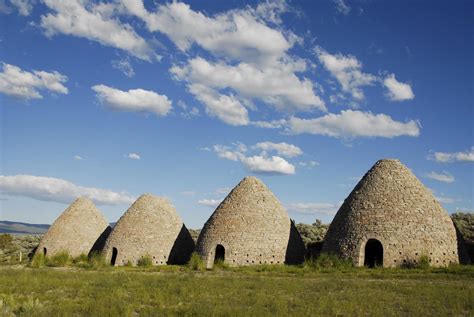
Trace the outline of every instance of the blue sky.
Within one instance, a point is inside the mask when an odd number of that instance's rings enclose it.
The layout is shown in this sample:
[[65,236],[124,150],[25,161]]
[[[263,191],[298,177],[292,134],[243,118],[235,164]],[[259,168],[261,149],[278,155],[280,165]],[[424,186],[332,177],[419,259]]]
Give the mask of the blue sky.
[[116,1],[0,0],[0,102],[1,122],[0,219],[50,224],[76,196],[85,195],[94,200],[109,221],[116,221],[139,195],[146,192],[169,197],[189,228],[200,228],[222,198],[246,175],[254,175],[262,179],[278,197],[296,221],[310,223],[316,218],[329,222],[341,203],[364,173],[380,158],[398,158],[411,169],[442,203],[448,212],[473,211],[474,149],[473,134],[474,4],[470,1],[293,1],[289,2],[201,1],[172,2],[128,0]]

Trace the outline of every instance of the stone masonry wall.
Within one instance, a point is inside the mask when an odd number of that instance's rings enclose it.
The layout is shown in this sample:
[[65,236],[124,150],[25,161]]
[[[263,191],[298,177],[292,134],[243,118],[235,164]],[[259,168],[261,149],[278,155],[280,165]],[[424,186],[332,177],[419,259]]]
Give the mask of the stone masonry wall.
[[109,226],[109,224],[100,212],[90,200],[86,198],[78,198],[58,217],[42,238],[38,247],[36,253],[44,253],[45,248],[47,252],[46,256],[52,256],[61,252],[67,252],[72,256],[76,256],[89,253],[97,240]]
[[364,266],[365,246],[368,239],[377,239],[383,244],[383,267],[392,267],[416,264],[422,255],[428,256],[432,266],[445,266],[451,263],[458,263],[458,257],[456,233],[451,219],[431,193],[411,172],[411,171],[397,160],[387,160],[379,160],[353,190],[338,211],[327,233],[323,247],[323,252],[330,252],[352,260],[355,266]]
[[296,230],[292,231],[291,240],[290,235],[291,222],[286,212],[278,200],[262,182],[254,177],[246,177],[237,185],[218,207],[206,223],[198,239],[197,250],[204,260],[208,267],[212,267],[214,261],[216,246],[220,243],[225,249],[225,262],[231,266],[261,264],[277,264],[302,262],[305,250],[304,245],[299,234]]
[[182,264],[187,262],[194,248],[194,241],[170,202],[166,199],[157,197],[150,194],[144,194],[135,202],[119,220],[107,240],[103,252],[109,264],[112,258],[113,248],[117,248],[117,256],[115,261],[115,265],[124,265],[129,262],[133,265],[137,264],[138,260],[144,256],[151,256],[154,265],[178,264]]

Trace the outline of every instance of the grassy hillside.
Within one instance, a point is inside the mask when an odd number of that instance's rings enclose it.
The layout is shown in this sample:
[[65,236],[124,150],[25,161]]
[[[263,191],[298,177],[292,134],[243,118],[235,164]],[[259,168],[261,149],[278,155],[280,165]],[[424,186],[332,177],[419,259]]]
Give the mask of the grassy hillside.
[[41,234],[45,233],[48,229],[50,225],[44,224],[33,224],[18,222],[4,221],[0,221],[0,233],[21,234]]

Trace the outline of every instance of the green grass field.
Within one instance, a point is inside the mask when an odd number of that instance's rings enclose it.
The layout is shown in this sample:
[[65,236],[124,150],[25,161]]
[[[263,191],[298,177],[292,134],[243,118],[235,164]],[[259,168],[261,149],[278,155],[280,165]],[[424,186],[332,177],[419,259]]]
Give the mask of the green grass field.
[[114,268],[108,267],[97,270],[72,267],[62,268],[45,267],[37,269],[20,266],[0,266],[0,316],[146,316],[181,315],[228,316],[242,315],[253,316],[295,315],[382,316],[408,315],[413,316],[474,316],[474,266],[458,266],[445,269],[340,269],[316,270],[305,267],[269,266],[230,269],[226,268],[209,271],[193,271],[186,267],[155,267],[149,268],[131,267]]

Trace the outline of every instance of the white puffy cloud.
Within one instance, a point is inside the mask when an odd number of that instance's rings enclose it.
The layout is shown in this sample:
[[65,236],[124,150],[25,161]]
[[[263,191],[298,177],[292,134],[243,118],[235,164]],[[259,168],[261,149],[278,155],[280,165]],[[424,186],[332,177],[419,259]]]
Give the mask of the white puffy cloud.
[[209,207],[216,208],[222,201],[222,199],[200,199],[199,201],[198,199],[198,204],[203,205]]
[[161,95],[155,92],[141,89],[133,89],[126,91],[124,91],[103,85],[98,85],[91,87],[97,94],[98,99],[106,106],[114,110],[124,111],[145,112],[150,112],[155,114],[158,116],[166,116],[172,107],[172,102],[168,99],[166,95]]
[[62,84],[67,81],[67,77],[56,71],[50,72],[33,70],[32,72],[25,71],[14,65],[2,63],[2,72],[0,72],[0,93],[13,97],[23,99],[41,99],[42,96],[38,90],[46,90],[54,93],[67,94],[69,90]]
[[355,57],[350,55],[336,54],[331,54],[320,47],[314,49],[319,60],[330,73],[338,81],[341,86],[343,91],[351,94],[354,99],[361,100],[365,98],[364,94],[361,87],[372,85],[376,82],[377,77],[371,74],[362,72],[362,63]]
[[394,121],[390,116],[383,114],[377,114],[375,115],[370,112],[366,112],[350,110],[345,110],[338,114],[328,114],[322,117],[311,119],[302,119],[293,117],[288,120],[287,132],[291,134],[300,134],[305,133],[329,136],[339,138],[372,137],[380,137],[391,138],[401,136],[408,136],[417,137],[420,133],[420,125],[417,121],[413,120],[405,122]]
[[274,129],[283,128],[287,122],[285,119],[278,119],[280,120],[264,121],[254,121],[250,122],[251,125],[262,128],[270,129]]
[[[245,169],[251,172],[259,174],[273,174],[288,175],[295,174],[295,166],[283,158],[278,156],[269,156],[267,152],[270,151],[277,151],[277,149],[270,146],[267,147],[267,150],[263,150],[259,146],[254,145],[250,149],[257,150],[262,150],[259,154],[256,155],[248,154],[248,149],[246,145],[241,143],[234,143],[232,146],[216,145],[213,148],[219,158],[230,160],[232,161],[241,162]],[[279,144],[275,145],[279,146],[280,151],[287,150],[286,154],[295,154],[295,150],[289,143],[285,149]],[[266,142],[258,144],[274,144],[276,143]]]
[[297,213],[307,215],[331,216],[335,215],[341,204],[323,203],[292,203],[285,206],[289,212]]
[[256,17],[259,17],[266,21],[276,24],[282,24],[281,15],[290,10],[285,0],[267,0],[260,3],[254,10],[250,8]]
[[218,90],[231,89],[243,98],[252,99],[259,99],[281,111],[309,111],[315,109],[326,111],[325,103],[315,94],[313,85],[311,81],[307,79],[299,79],[294,72],[306,70],[306,66],[305,62],[301,60],[295,61],[280,61],[268,66],[261,67],[248,63],[240,63],[235,66],[230,65],[223,62],[216,63],[212,63],[200,57],[192,59],[184,67],[174,66],[169,70],[178,80],[184,80],[189,83],[202,85],[208,87]]
[[455,179],[453,175],[452,175],[446,171],[444,171],[440,173],[434,172],[427,173],[425,176],[428,178],[436,180],[442,182],[449,183],[453,183]]
[[219,158],[225,159],[233,161],[239,161],[242,156],[243,158],[244,154],[243,153],[233,149],[231,147],[220,145],[219,144],[213,146],[214,151],[216,152]]
[[284,156],[290,158],[298,156],[304,153],[303,152],[299,147],[298,147],[294,145],[283,142],[279,143],[267,142],[262,142],[255,144],[253,147],[267,152],[270,151],[276,151],[279,155]]
[[34,0],[10,0],[10,3],[16,7],[21,15],[26,16],[30,15],[33,9],[33,4]]
[[82,156],[78,155],[74,155],[73,159],[74,157],[74,160],[84,160],[84,158]]
[[231,125],[246,125],[250,123],[246,108],[257,109],[253,102],[258,100],[275,107],[279,111],[310,111],[316,109],[326,111],[324,102],[315,92],[314,84],[308,79],[295,74],[306,71],[306,61],[288,56],[287,52],[294,44],[302,40],[289,31],[283,31],[278,27],[270,27],[267,23],[279,24],[281,14],[289,10],[284,0],[263,2],[255,7],[248,6],[243,9],[231,10],[212,16],[191,9],[189,5],[179,2],[174,2],[158,5],[153,12],[147,10],[142,1],[130,0],[122,0],[125,11],[143,20],[150,31],[164,33],[182,52],[188,52],[195,44],[212,54],[217,60],[212,62],[201,57],[191,58],[186,64],[173,66],[170,70],[175,79],[184,81],[192,94],[205,105],[207,113]]
[[280,157],[276,156],[267,157],[260,155],[248,157],[242,157],[241,161],[248,171],[255,173],[268,174],[275,174],[290,175],[295,174],[295,166],[284,159]]
[[214,116],[226,123],[234,126],[245,125],[249,124],[248,111],[233,94],[229,95],[221,94],[211,88],[198,84],[193,84],[189,86],[189,91],[200,101],[205,105],[206,111],[210,116]]
[[141,158],[141,156],[139,154],[135,153],[130,153],[126,156],[130,159],[136,160],[140,160]]
[[112,17],[117,9],[115,4],[109,3],[94,4],[89,1],[71,0],[67,1],[57,0],[43,0],[44,4],[54,12],[46,14],[41,17],[41,26],[48,37],[57,34],[71,35],[88,39],[99,43],[103,45],[121,49],[142,60],[151,61],[156,58],[154,52],[144,39],[138,35],[130,25],[122,23],[116,18]]
[[394,74],[390,74],[383,80],[383,84],[388,90],[387,95],[390,100],[395,101],[402,101],[407,100],[414,99],[415,96],[410,85],[397,81]]
[[459,161],[462,162],[474,162],[474,146],[469,150],[467,150],[463,152],[455,152],[451,153],[445,152],[435,152],[431,155],[428,157],[438,162],[447,163]]
[[[216,55],[235,59],[263,63],[276,60],[284,55],[292,45],[280,31],[269,27],[255,16],[255,10],[233,10],[210,17],[200,12],[192,10],[189,5],[181,2],[172,2],[157,6],[156,12],[148,12],[141,0],[122,0],[123,5],[129,13],[142,19],[150,31],[158,31],[167,35],[180,50],[186,51],[196,44]],[[263,8],[259,11],[268,16],[269,8]]]
[[120,60],[115,60],[111,62],[112,67],[118,70],[128,77],[131,78],[135,76],[135,72],[129,60],[127,59],[118,59]]
[[136,199],[127,193],[92,187],[84,187],[62,179],[47,177],[28,175],[22,175],[6,176],[0,175],[0,189],[3,194],[11,195],[22,196],[44,201],[51,201],[68,204],[78,197],[83,196],[88,198],[98,204],[108,205],[130,204]]

